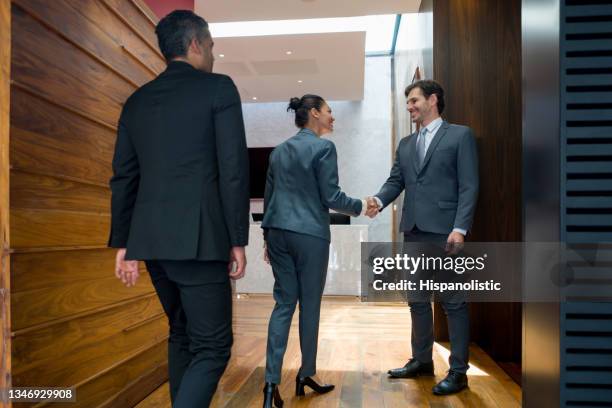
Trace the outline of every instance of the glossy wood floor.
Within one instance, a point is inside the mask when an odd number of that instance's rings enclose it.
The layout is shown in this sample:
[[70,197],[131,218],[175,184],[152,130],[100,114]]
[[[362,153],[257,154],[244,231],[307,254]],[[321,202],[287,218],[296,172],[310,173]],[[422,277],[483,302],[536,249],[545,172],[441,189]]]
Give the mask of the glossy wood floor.
[[[322,381],[335,384],[337,389],[323,396],[307,393],[305,397],[294,397],[294,380],[300,361],[297,319],[296,312],[284,361],[282,382],[280,391],[287,407],[362,407],[366,408],[389,407],[520,407],[521,389],[478,347],[472,344],[469,376],[469,389],[453,396],[439,397],[431,394],[431,387],[446,375],[449,344],[434,344],[435,377],[424,377],[416,380],[387,378],[386,371],[404,364],[410,356],[410,319],[408,307],[400,304],[388,305],[361,303],[356,298],[324,298],[321,316],[317,376]],[[234,317],[235,341],[231,360],[213,401],[212,407],[261,407],[264,376],[267,323],[273,304],[271,296],[251,296],[235,300]],[[167,382],[136,407],[138,408],[170,407],[168,386]]]

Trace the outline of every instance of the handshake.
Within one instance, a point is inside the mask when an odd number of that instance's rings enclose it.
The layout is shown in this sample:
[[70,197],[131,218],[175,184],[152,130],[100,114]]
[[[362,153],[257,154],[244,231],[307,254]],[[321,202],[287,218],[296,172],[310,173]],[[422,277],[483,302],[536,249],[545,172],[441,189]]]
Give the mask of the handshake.
[[367,206],[366,209],[365,213],[368,217],[373,218],[377,216],[381,208],[375,198],[371,196],[364,198],[364,202],[365,201]]

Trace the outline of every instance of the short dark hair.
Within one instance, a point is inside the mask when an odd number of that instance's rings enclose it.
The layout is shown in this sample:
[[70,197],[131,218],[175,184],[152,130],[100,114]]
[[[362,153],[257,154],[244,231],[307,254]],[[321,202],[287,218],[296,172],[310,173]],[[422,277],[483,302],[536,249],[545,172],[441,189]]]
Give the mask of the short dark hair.
[[309,113],[310,109],[314,108],[318,111],[320,111],[325,102],[323,98],[317,95],[310,94],[306,94],[299,98],[295,97],[291,98],[288,106],[287,111],[291,110],[295,111],[295,123],[297,127],[302,128],[307,124],[309,117]]
[[421,89],[423,95],[427,98],[436,93],[437,99],[437,103],[438,113],[441,114],[444,110],[445,106],[444,97],[444,90],[440,84],[433,80],[419,80],[409,85],[405,90],[405,94],[406,98],[413,89],[417,88]]
[[168,62],[177,57],[186,56],[189,45],[195,37],[201,42],[210,35],[208,29],[208,23],[201,17],[189,10],[174,10],[159,21],[156,27],[155,32],[157,35],[160,51]]

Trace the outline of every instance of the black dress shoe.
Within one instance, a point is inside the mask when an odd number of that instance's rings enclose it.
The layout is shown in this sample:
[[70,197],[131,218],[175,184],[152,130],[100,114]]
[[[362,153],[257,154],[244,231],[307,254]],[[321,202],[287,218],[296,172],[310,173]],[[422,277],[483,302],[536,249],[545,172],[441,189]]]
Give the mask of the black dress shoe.
[[465,374],[450,370],[445,378],[433,387],[432,390],[435,395],[447,395],[455,393],[467,388],[468,384],[467,375]]
[[296,379],[296,396],[304,396],[305,394],[304,387],[307,386],[314,390],[316,392],[320,394],[326,393],[332,391],[336,386],[329,384],[320,385],[310,377],[306,377],[302,378],[298,376]]
[[392,378],[413,378],[422,375],[426,375],[430,376],[434,375],[434,370],[433,361],[428,363],[422,363],[413,358],[403,367],[389,370],[388,371],[388,375]]
[[276,384],[270,383],[266,383],[264,387],[264,397],[263,408],[283,408],[283,401],[281,398]]

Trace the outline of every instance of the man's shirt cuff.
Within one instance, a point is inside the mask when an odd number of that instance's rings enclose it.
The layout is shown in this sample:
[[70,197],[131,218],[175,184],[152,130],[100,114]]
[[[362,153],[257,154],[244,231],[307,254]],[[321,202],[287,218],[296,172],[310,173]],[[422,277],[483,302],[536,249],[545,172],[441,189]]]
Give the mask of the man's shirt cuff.
[[362,209],[360,215],[365,215],[365,214],[367,210],[367,201],[365,199],[361,199],[362,205]]
[[464,229],[460,228],[455,228],[451,231],[456,232],[458,232],[464,236],[465,237],[467,233],[468,232]]

